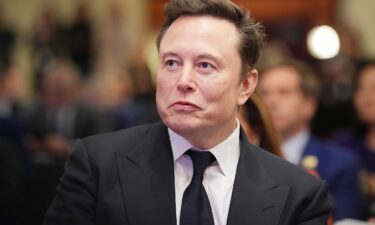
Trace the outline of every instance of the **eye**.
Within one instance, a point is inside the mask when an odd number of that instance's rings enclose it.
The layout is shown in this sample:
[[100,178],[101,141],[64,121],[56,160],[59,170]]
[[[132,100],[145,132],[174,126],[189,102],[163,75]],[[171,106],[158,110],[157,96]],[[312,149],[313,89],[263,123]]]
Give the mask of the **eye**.
[[171,66],[175,65],[175,61],[173,60],[167,60],[166,64],[169,66]]
[[214,71],[215,69],[215,68],[211,63],[207,62],[200,62],[198,65],[199,70],[205,73],[210,73]]
[[172,59],[169,59],[165,61],[164,65],[167,69],[168,70],[172,71],[176,69],[178,69],[176,68],[180,65],[179,64],[176,60]]

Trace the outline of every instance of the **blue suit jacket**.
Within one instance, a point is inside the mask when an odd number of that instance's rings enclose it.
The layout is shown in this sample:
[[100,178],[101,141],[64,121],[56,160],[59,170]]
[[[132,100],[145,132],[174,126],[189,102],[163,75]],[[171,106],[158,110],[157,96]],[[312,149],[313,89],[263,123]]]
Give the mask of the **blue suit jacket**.
[[334,217],[337,220],[345,218],[354,218],[361,219],[363,211],[363,197],[361,192],[359,174],[361,169],[359,162],[354,155],[351,154],[340,147],[332,144],[325,143],[311,136],[303,153],[302,159],[308,155],[316,156],[318,160],[318,164],[316,168],[317,171],[323,180],[327,182],[329,190],[333,198],[336,207]]

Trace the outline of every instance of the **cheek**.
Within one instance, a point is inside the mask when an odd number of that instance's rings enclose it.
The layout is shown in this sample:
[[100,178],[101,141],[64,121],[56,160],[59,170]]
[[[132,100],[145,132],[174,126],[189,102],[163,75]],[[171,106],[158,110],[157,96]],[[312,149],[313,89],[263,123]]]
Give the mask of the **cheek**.
[[274,122],[282,124],[287,122],[288,121],[292,120],[297,117],[300,112],[299,113],[298,109],[294,103],[288,100],[284,101],[280,99],[277,103],[274,103],[274,105],[271,109],[271,114],[275,119],[276,121]]
[[238,99],[239,98],[237,93],[232,89],[224,88],[226,86],[222,85],[217,85],[217,87],[221,87],[223,88],[200,89],[202,90],[201,94],[202,93],[206,101],[212,104],[212,103],[216,105],[220,105],[220,107],[224,107],[223,109],[227,108],[228,109],[237,105]]
[[363,111],[365,103],[364,98],[359,96],[356,96],[354,100],[354,105],[357,111]]
[[162,76],[164,75],[159,75],[157,76],[156,85],[156,89],[158,93],[158,94],[163,95],[167,95],[167,93],[173,90],[173,79],[170,78],[172,77]]
[[285,108],[288,109],[288,112],[294,114],[300,114],[302,110],[305,105],[302,99],[301,99],[297,97],[291,97],[289,100],[285,101]]
[[156,96],[157,106],[163,106],[166,101],[166,96],[168,96],[168,92],[170,89],[168,86],[168,80],[164,78],[158,77],[156,81]]

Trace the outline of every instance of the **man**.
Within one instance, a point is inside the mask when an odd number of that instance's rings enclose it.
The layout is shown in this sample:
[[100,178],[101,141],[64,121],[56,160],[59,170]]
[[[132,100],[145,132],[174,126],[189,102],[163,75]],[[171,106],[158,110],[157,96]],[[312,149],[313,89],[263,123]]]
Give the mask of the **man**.
[[259,85],[259,90],[267,106],[270,110],[276,128],[280,134],[282,141],[282,151],[286,159],[295,164],[299,164],[308,169],[316,171],[322,179],[327,181],[329,191],[333,196],[336,209],[333,217],[337,220],[345,218],[361,218],[361,196],[359,184],[359,172],[360,168],[358,162],[353,156],[336,146],[320,141],[312,135],[309,129],[309,124],[312,119],[316,109],[318,91],[319,91],[317,78],[310,67],[301,62],[290,59],[285,59],[267,66],[262,70]]
[[71,145],[75,139],[98,133],[104,130],[101,121],[102,120],[100,114],[82,102],[78,98],[78,94],[80,86],[80,76],[78,71],[72,63],[62,60],[58,60],[50,65],[43,78],[41,84],[41,92],[39,97],[26,111],[24,118],[30,137],[30,147],[33,151],[35,160],[43,159],[43,163],[51,163],[53,164],[65,161]]
[[[238,109],[249,97],[257,84],[257,71],[253,68],[264,40],[262,26],[250,19],[248,13],[230,1],[222,0],[173,0],[165,6],[166,19],[158,38],[159,64],[157,74],[157,106],[162,122],[89,138],[78,141],[66,167],[66,171],[57,190],[57,196],[46,215],[45,224],[130,224],[145,225],[154,224],[173,225],[214,224],[218,225],[261,224],[324,224],[329,213],[330,205],[327,199],[325,183],[306,173],[302,170],[248,143],[236,119]],[[206,170],[198,163],[207,157],[210,164]]]

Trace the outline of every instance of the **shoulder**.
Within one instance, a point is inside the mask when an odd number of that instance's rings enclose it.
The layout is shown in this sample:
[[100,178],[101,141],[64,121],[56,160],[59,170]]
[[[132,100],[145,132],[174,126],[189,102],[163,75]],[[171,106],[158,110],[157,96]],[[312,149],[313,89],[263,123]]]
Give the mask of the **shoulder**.
[[[262,171],[264,171],[261,176],[266,177],[272,185],[271,186],[275,191],[279,188],[287,190],[285,206],[289,209],[285,211],[292,212],[299,212],[296,220],[303,221],[311,219],[314,220],[326,221],[326,218],[331,207],[331,203],[328,196],[328,190],[326,182],[315,176],[309,173],[304,169],[268,152],[257,147],[253,147],[252,150],[256,153],[254,154],[258,162],[261,162]],[[315,223],[319,225],[324,223]]]
[[328,164],[338,164],[345,165],[354,164],[358,163],[358,160],[355,154],[349,148],[341,146],[333,142],[329,141],[325,141],[314,138],[312,138],[309,142],[314,144],[309,146],[309,148],[312,148],[311,152],[315,153],[318,158],[319,158],[319,161],[325,162]]
[[273,180],[280,184],[284,184],[289,185],[295,188],[307,188],[312,187],[311,191],[315,190],[321,184],[321,180],[307,172],[306,170],[301,167],[289,162],[282,158],[274,155],[258,147],[254,146],[253,145],[252,149],[257,157],[263,168],[271,178]]
[[324,154],[330,159],[333,164],[339,164],[343,166],[353,166],[353,164],[358,164],[359,162],[356,155],[349,148],[342,146],[339,145],[335,143],[326,141],[328,142],[322,142],[322,146],[325,146],[322,148],[323,154]]
[[129,128],[113,132],[106,133],[87,137],[79,140],[76,142],[81,142],[90,154],[97,155],[105,155],[112,154],[119,151],[124,152],[129,151],[134,148],[143,143],[157,139],[157,137],[167,132],[165,126],[161,122],[150,124]]
[[330,185],[333,182],[337,182],[337,179],[341,179],[348,176],[353,177],[357,177],[361,169],[361,165],[359,160],[355,154],[348,149],[331,142],[327,142],[315,139],[314,144],[310,149],[305,156],[312,155],[316,156],[318,160],[317,171],[323,179],[327,180]]

